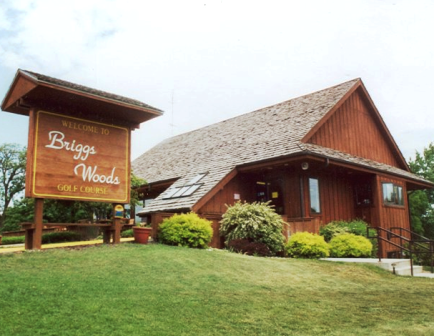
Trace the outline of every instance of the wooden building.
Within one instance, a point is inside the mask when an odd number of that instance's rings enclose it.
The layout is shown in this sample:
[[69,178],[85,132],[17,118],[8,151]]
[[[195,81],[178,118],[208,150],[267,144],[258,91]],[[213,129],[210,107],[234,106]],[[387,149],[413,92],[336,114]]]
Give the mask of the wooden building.
[[360,218],[374,226],[410,228],[407,193],[412,190],[432,188],[433,184],[412,173],[361,80],[355,79],[330,88],[309,94],[167,139],[132,162],[133,172],[150,183],[141,189],[146,205],[139,215],[152,222],[155,237],[159,223],[174,213],[193,211],[212,221],[214,226],[213,247],[223,247],[218,230],[222,214],[226,211],[226,206],[238,201],[271,201],[277,211],[291,226],[291,233],[302,231],[318,232],[320,226],[335,220],[349,220]]

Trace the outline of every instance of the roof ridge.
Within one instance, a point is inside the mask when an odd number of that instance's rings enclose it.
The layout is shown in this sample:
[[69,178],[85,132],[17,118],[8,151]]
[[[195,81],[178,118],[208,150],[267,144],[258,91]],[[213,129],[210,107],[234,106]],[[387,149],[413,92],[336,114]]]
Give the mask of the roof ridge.
[[245,116],[262,111],[266,109],[287,103],[291,101],[305,97],[328,90],[337,88],[346,84],[353,81],[356,82],[361,80],[360,76],[351,80],[346,81],[324,89],[319,90],[306,94],[292,98],[270,105],[265,106],[258,109],[235,116],[204,126],[182,133],[173,136],[165,139],[158,144],[160,144],[168,140],[187,135],[188,134],[196,132],[207,128],[216,125],[238,118]]
[[64,87],[68,89],[74,90],[85,93],[108,98],[122,102],[151,109],[160,112],[164,112],[159,109],[135,99],[105,91],[93,88],[61,79],[46,75],[23,69],[18,69],[18,71],[22,72],[39,82],[44,82],[50,84]]

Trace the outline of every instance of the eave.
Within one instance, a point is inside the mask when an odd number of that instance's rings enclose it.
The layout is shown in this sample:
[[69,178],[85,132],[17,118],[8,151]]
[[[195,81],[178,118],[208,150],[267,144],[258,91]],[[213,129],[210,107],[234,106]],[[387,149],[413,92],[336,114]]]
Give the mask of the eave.
[[[105,123],[112,124],[115,119],[118,124],[129,127],[132,129],[138,128],[141,123],[161,115],[162,111],[155,108],[135,105],[124,101],[114,99],[113,97],[125,98],[124,97],[108,94],[102,96],[91,92],[87,92],[71,87],[47,82],[36,77],[23,70],[18,70],[14,79],[2,103],[2,110],[12,113],[23,115],[29,115],[30,108],[34,108],[69,114]],[[82,87],[87,89],[102,93],[102,91],[95,90],[88,88]]]

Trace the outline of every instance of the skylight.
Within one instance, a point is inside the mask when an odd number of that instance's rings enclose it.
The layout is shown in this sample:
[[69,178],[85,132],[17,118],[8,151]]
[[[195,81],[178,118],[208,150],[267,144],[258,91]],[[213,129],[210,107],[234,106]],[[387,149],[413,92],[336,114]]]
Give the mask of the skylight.
[[205,175],[206,177],[206,173],[201,173],[192,178],[188,183],[183,186],[173,188],[168,191],[163,197],[163,199],[170,199],[174,198],[190,196],[201,187],[203,183],[198,183]]

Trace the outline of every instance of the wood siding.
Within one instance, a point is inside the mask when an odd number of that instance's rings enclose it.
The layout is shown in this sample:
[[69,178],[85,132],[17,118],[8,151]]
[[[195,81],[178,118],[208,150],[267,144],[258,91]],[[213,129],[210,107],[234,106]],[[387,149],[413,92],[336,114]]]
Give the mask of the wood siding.
[[358,90],[352,94],[332,116],[328,119],[308,141],[310,143],[316,144],[344,152],[401,168],[406,169],[398,158],[399,154],[395,150],[388,140],[388,138],[374,118],[374,114],[368,107]]
[[[330,222],[336,220],[350,220],[355,218],[355,211],[354,196],[351,178],[344,174],[335,172],[330,174],[324,173],[319,173],[306,176],[304,180],[305,190],[304,196],[305,202],[305,217],[320,218],[320,225],[325,225]],[[310,208],[309,177],[318,178],[319,182],[321,213],[317,214],[311,213]]]

